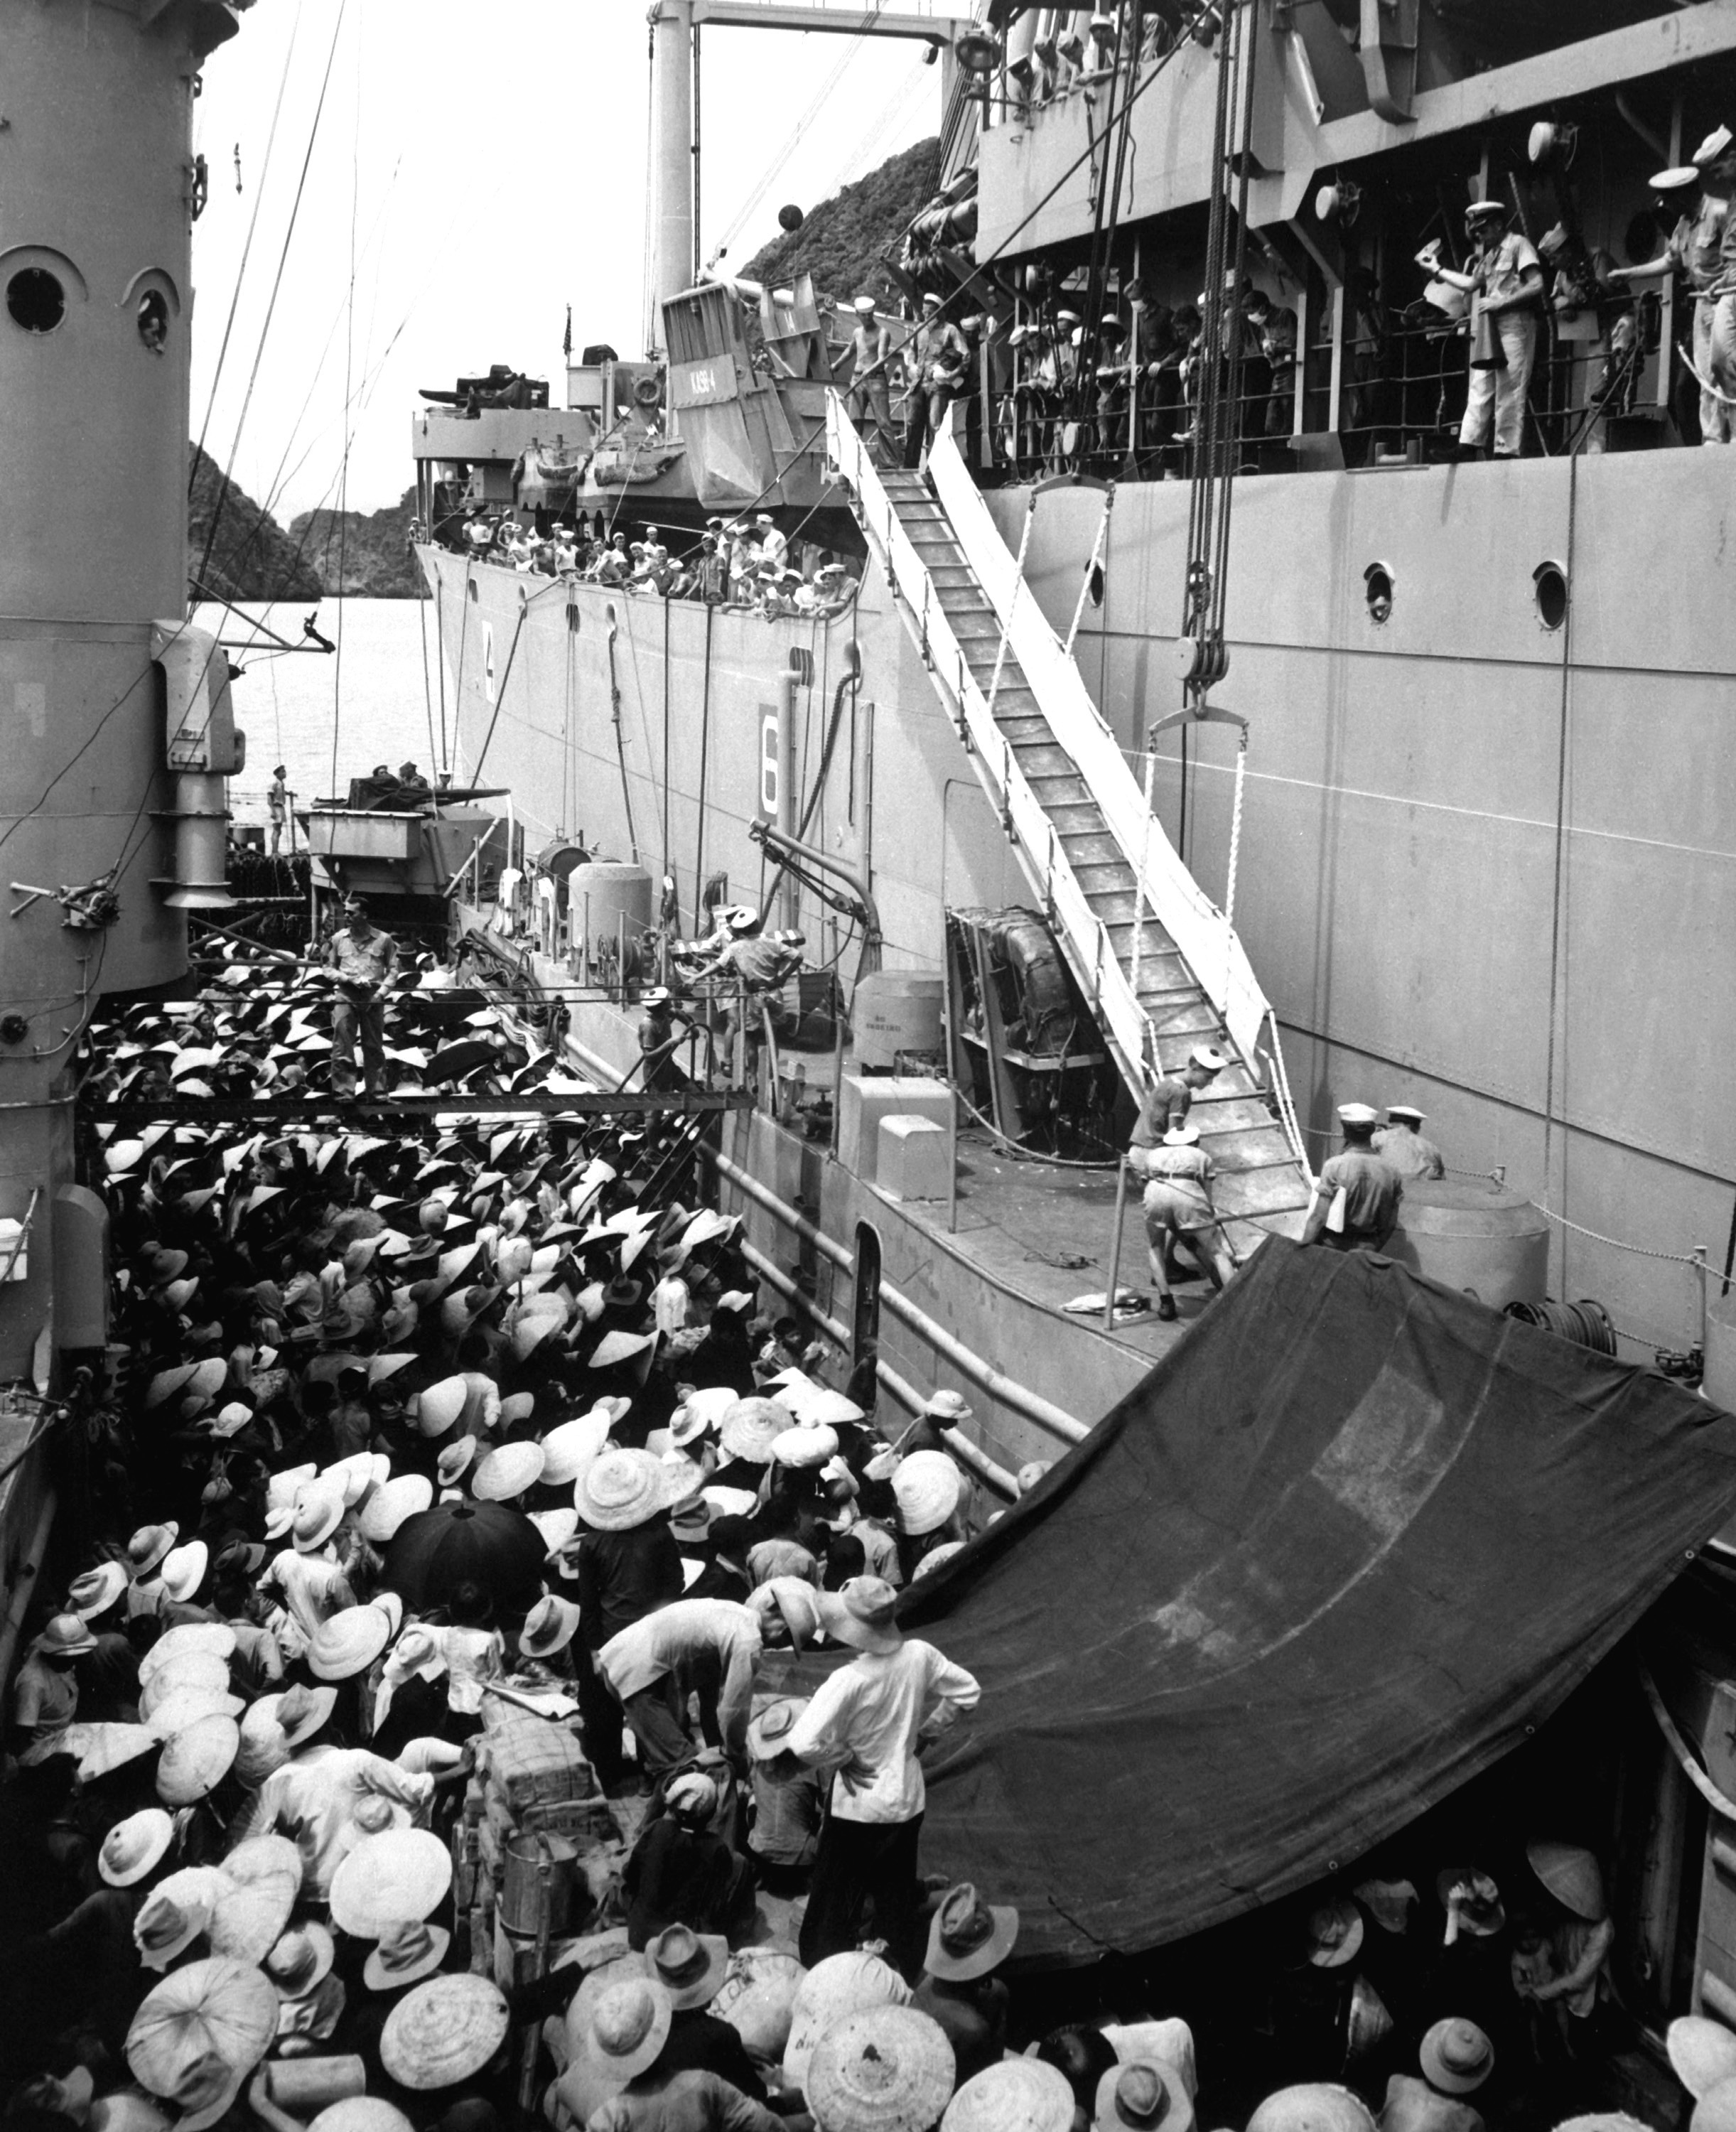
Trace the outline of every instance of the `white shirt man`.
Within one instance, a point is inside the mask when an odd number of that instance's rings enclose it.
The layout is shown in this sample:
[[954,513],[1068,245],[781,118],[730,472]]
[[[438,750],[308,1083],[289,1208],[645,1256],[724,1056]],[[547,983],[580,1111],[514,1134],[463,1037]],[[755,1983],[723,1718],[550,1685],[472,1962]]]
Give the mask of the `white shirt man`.
[[880,1577],[851,1578],[838,1593],[819,1595],[820,1619],[829,1635],[857,1651],[857,1658],[822,1683],[786,1739],[785,1746],[802,1760],[835,1771],[799,1944],[806,1966],[859,1945],[869,1928],[902,1959],[912,1952],[916,1906],[918,1840],[926,1800],[925,1781],[917,1755],[919,1738],[975,1708],[981,1693],[976,1678],[925,1641],[904,1639],[895,1621],[896,1592]]
[[268,1776],[242,1813],[233,1832],[235,1840],[280,1832],[295,1843],[303,1860],[303,1894],[321,1901],[327,1898],[338,1866],[367,1831],[355,1813],[359,1802],[372,1796],[403,1810],[401,1820],[424,1818],[435,1785],[432,1774],[415,1774],[366,1750],[318,1746],[304,1750]]

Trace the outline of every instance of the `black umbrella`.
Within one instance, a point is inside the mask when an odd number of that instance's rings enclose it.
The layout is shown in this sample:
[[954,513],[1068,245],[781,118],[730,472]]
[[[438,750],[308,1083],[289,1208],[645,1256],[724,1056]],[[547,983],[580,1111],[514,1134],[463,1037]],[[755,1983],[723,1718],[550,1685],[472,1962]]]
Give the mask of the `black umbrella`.
[[468,1501],[438,1504],[404,1520],[392,1539],[386,1554],[384,1582],[399,1592],[409,1611],[424,1612],[441,1605],[458,1584],[469,1580],[484,1589],[494,1601],[496,1616],[528,1609],[540,1597],[547,1544],[539,1529],[520,1511],[506,1502]]

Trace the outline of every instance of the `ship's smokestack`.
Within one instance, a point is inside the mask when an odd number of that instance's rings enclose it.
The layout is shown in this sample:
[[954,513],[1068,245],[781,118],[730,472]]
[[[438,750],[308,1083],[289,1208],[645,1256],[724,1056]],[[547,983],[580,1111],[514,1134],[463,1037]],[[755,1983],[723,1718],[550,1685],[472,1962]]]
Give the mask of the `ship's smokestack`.
[[210,0],[116,0],[80,8],[0,0],[0,65],[7,119],[0,142],[7,210],[0,250],[0,476],[11,535],[0,549],[0,701],[7,737],[0,760],[0,824],[9,879],[46,887],[0,924],[0,1220],[31,1225],[19,1278],[0,1281],[0,1379],[26,1378],[71,1342],[100,1343],[99,1312],[59,1307],[62,1290],[100,1294],[100,1264],[78,1279],[83,1257],[103,1256],[102,1208],[75,1198],[71,1107],[79,1043],[104,992],[165,986],[185,973],[185,894],[222,886],[222,776],[237,760],[223,655],[202,660],[222,684],[198,751],[170,760],[166,646],[185,627],[191,225],[207,191],[191,129],[199,70],[213,49],[237,31],[239,10]]

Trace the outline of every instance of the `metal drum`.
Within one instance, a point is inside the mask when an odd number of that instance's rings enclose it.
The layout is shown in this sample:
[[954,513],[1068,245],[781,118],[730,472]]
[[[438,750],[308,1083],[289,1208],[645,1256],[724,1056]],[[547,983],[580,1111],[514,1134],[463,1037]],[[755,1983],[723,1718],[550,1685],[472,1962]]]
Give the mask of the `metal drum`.
[[1405,1180],[1400,1227],[1392,1241],[1390,1255],[1412,1269],[1499,1310],[1513,1302],[1542,1304],[1547,1289],[1549,1230],[1546,1217],[1524,1195],[1489,1183],[1468,1179]]
[[574,1842],[532,1826],[517,1829],[503,1846],[504,1870],[499,1905],[501,1921],[507,1931],[540,1940],[560,1937],[566,1930],[573,1914],[578,1852]]
[[613,956],[624,939],[630,962],[635,957],[640,937],[651,928],[654,915],[654,883],[650,873],[637,864],[602,859],[573,865],[567,875],[567,908],[570,936],[575,944],[587,940],[592,958]]

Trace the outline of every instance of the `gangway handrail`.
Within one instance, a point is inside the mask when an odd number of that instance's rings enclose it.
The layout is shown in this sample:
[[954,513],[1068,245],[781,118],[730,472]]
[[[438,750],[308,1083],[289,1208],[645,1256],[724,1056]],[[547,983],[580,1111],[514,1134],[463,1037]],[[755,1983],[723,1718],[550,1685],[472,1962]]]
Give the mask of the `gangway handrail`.
[[[1219,1012],[1249,1078],[1259,1086],[1261,1032],[1269,1020],[1273,1053],[1278,1043],[1276,1018],[1227,920],[1192,878],[1157,821],[1146,818],[1143,795],[1128,770],[1117,743],[1027,589],[1020,598],[1010,557],[947,437],[930,457],[947,469],[944,484],[936,484],[943,511],[952,520],[955,504],[966,526],[948,526],[1001,622],[1057,744],[1079,773],[1143,889],[1155,920],[1169,934],[1201,992]],[[1110,952],[1103,918],[1091,905],[1045,807],[1028,781],[941,604],[927,598],[932,581],[841,398],[828,395],[828,445],[832,462],[856,497],[864,531],[896,598],[922,620],[923,655],[938,692],[952,700],[961,741],[999,815],[1075,977],[1103,1026],[1125,1081],[1136,1092],[1144,1086],[1146,1061],[1157,1059],[1154,1027],[1126,970]],[[1278,1070],[1278,1124],[1307,1183],[1313,1178]]]
[[[1116,959],[1104,954],[1101,920],[1090,904],[1063,848],[1050,846],[1048,812],[1035,795],[990,713],[986,694],[969,672],[962,647],[938,603],[929,608],[928,623],[933,677],[954,699],[978,773],[997,783],[1001,817],[1037,892],[1046,896],[1063,949],[1091,1007],[1101,1015],[1124,1078],[1135,1089],[1143,1085],[1150,1022]],[[915,606],[927,569],[900,523],[860,436],[835,393],[827,401],[832,458],[863,505],[866,532],[884,551],[885,565],[895,588],[909,604]],[[1251,1069],[1254,1054],[1231,1030]]]
[[[1021,856],[1035,892],[1045,894],[1061,944],[1091,1008],[1101,1015],[1123,1077],[1134,1087],[1141,1085],[1149,1020],[1114,958],[1103,954],[1100,921],[1062,849],[1048,854],[1048,812],[1030,787],[992,718],[985,691],[969,672],[962,647],[938,604],[930,610],[928,627],[935,679],[956,703],[972,760],[997,800],[1003,824]],[[927,572],[899,521],[871,462],[847,420],[848,444],[840,437],[835,460],[866,507],[868,535],[881,546],[888,574],[907,603]],[[1048,877],[1043,881],[1038,853],[1045,854]]]
[[1243,1057],[1251,1062],[1269,1006],[1244,951],[1224,913],[1190,872],[1158,819],[1146,815],[1143,793],[1110,730],[1024,579],[968,473],[949,430],[929,452],[928,472],[956,540],[1005,631],[1009,645],[1041,704],[1055,739],[1076,763],[1130,869],[1144,875],[1147,900],[1223,1020]]

